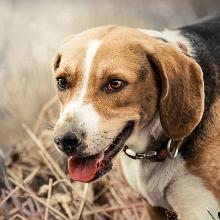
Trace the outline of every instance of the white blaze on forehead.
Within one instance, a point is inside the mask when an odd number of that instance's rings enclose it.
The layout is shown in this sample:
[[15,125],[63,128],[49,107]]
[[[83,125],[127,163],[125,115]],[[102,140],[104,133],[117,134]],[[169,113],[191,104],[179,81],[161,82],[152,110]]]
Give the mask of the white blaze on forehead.
[[98,115],[92,106],[92,103],[85,105],[83,104],[84,100],[84,98],[88,89],[88,87],[91,71],[92,64],[97,51],[101,43],[99,40],[94,40],[89,42],[86,53],[84,64],[82,82],[80,90],[77,97],[74,100],[70,101],[63,111],[60,116],[60,121],[64,121],[66,117],[75,117],[83,124],[88,128],[93,128],[95,131],[98,127],[98,123],[99,119]]
[[94,40],[90,42],[88,47],[87,50],[85,59],[83,75],[82,89],[81,90],[78,99],[80,100],[78,101],[83,101],[83,99],[86,93],[88,87],[89,79],[91,71],[92,63],[93,65],[93,60],[99,47],[101,43],[99,40]]

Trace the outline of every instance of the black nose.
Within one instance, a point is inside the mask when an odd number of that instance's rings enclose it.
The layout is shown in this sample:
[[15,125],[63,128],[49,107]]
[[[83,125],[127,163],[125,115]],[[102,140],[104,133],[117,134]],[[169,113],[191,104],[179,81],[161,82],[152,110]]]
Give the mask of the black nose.
[[66,155],[71,156],[79,145],[80,145],[80,140],[74,133],[68,132],[64,134],[65,135],[55,137],[54,140],[54,141],[58,148],[66,154]]

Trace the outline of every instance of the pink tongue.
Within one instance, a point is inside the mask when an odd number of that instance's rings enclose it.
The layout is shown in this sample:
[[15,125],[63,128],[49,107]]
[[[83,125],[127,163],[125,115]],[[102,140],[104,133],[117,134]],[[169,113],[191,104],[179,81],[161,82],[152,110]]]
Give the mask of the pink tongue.
[[71,157],[68,161],[68,169],[70,177],[75,181],[86,182],[88,182],[92,180],[95,176],[97,172],[100,167],[99,165],[100,165],[103,158],[103,155],[102,157],[96,158],[77,158]]

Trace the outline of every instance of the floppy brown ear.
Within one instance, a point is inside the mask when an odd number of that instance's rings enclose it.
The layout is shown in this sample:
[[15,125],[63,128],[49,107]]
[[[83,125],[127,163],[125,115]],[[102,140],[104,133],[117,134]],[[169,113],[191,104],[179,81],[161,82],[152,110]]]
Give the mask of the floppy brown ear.
[[168,136],[172,139],[178,139],[182,138],[186,136],[197,126],[201,119],[204,111],[204,86],[203,75],[202,71],[200,67],[195,60],[189,57],[177,49],[171,46],[165,47],[158,47],[152,54],[148,56],[148,59],[155,72],[160,76],[162,87],[159,109],[160,117],[162,126]]

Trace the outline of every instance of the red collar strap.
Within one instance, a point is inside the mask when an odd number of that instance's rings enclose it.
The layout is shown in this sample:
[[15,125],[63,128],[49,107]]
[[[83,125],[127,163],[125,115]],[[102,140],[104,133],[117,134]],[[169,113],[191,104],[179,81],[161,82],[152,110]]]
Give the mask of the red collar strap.
[[180,140],[172,140],[168,138],[163,138],[163,140],[160,139],[160,143],[154,142],[154,146],[153,150],[150,150],[146,152],[142,153],[137,153],[132,150],[127,146],[124,147],[124,153],[129,157],[133,159],[147,159],[153,162],[162,162],[168,157],[174,159],[178,155],[179,149],[180,146],[182,141]]

